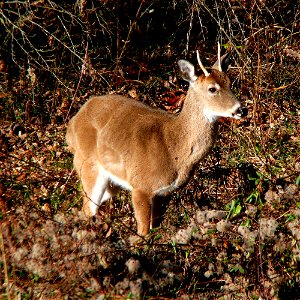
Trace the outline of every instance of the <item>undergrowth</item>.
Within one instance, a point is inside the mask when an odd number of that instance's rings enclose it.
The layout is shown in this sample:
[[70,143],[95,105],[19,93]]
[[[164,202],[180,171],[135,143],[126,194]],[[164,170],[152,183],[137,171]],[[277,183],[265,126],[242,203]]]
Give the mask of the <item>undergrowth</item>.
[[[77,1],[75,5],[65,1],[21,1],[5,1],[0,6],[0,100],[0,143],[1,147],[0,186],[1,253],[0,260],[1,299],[107,299],[111,298],[254,299],[300,299],[300,227],[299,94],[299,4],[292,1],[180,1]],[[129,243],[136,230],[129,193],[123,191],[114,199],[100,207],[99,216],[92,219],[85,218],[80,211],[81,205],[80,186],[72,165],[72,158],[65,146],[65,131],[69,120],[91,95],[111,93],[123,94],[149,105],[176,113],[180,110],[187,86],[179,76],[176,61],[183,57],[196,64],[195,50],[199,48],[206,67],[215,62],[217,41],[232,51],[232,63],[229,74],[234,92],[249,110],[248,117],[238,121],[220,120],[219,137],[212,152],[196,169],[187,185],[172,194],[165,204],[165,212],[161,226],[151,232],[150,236],[137,245]]]

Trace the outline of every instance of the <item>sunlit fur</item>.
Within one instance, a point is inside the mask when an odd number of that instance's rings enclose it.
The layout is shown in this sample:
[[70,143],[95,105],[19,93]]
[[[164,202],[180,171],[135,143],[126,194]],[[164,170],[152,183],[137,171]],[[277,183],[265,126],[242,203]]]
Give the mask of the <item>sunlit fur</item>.
[[[123,96],[109,95],[93,97],[84,104],[80,110],[71,120],[68,127],[66,139],[68,145],[74,156],[74,166],[81,180],[83,196],[83,211],[90,216],[96,214],[99,205],[104,201],[115,195],[121,187],[132,191],[132,198],[137,224],[138,234],[146,235],[151,227],[156,226],[160,211],[159,196],[166,195],[184,184],[189,179],[190,173],[195,164],[205,157],[213,145],[216,135],[216,121],[218,116],[237,117],[237,111],[241,105],[230,90],[230,82],[226,74],[214,69],[210,70],[209,76],[196,76],[194,68],[188,61],[180,60],[179,65],[184,77],[190,84],[182,110],[178,115],[151,108],[137,101]],[[207,89],[212,85],[218,86],[218,92],[212,95]]]

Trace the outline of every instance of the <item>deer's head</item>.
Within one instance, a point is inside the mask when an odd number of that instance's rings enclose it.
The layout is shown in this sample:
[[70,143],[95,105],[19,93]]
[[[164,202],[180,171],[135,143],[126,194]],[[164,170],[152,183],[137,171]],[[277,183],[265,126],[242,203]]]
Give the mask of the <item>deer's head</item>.
[[233,94],[230,88],[231,83],[229,78],[225,72],[227,71],[229,64],[229,52],[221,57],[220,56],[220,45],[218,48],[218,59],[209,71],[202,65],[198,50],[197,53],[198,63],[203,72],[200,76],[196,76],[194,66],[189,62],[185,60],[179,60],[178,63],[183,78],[190,83],[190,89],[192,89],[192,99],[189,101],[194,101],[203,107],[203,113],[209,121],[214,121],[219,117],[227,117],[239,119],[247,114],[247,109],[241,106],[241,104]]

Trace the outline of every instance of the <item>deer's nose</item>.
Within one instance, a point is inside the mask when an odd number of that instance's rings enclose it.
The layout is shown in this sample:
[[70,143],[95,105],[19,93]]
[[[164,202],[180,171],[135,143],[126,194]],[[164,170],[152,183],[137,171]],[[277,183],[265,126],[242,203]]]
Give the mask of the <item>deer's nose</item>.
[[241,118],[247,116],[248,112],[248,109],[245,107],[239,107],[235,113],[235,115],[239,118]]

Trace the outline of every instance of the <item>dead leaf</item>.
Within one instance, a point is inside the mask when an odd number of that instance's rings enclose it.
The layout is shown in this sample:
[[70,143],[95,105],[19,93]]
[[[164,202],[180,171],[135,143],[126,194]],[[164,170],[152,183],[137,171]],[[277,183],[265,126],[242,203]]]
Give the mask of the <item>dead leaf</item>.
[[108,238],[110,235],[111,237],[112,231],[112,229],[111,226],[107,232],[105,237]]
[[41,206],[42,210],[48,213],[51,213],[51,208],[49,204],[50,203],[45,203],[42,207]]
[[132,89],[128,91],[129,96],[133,98],[134,99],[138,98],[137,97],[137,91],[134,89]]

